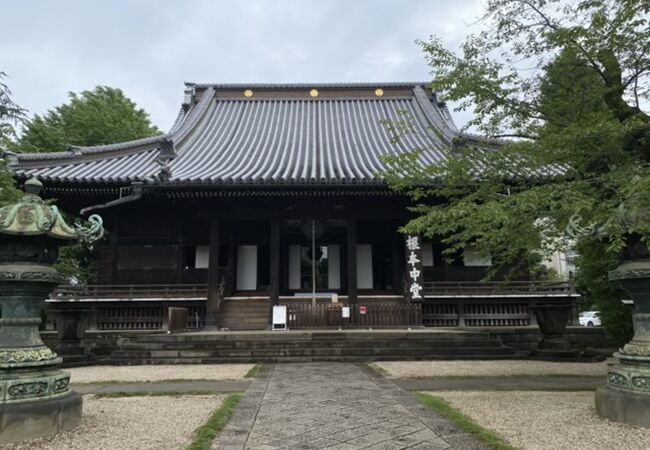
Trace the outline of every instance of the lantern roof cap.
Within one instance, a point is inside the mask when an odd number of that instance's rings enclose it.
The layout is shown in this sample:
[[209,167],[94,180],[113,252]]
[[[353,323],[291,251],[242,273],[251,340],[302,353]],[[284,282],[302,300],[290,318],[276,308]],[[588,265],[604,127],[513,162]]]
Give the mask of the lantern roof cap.
[[103,236],[103,222],[100,216],[96,215],[89,216],[88,225],[74,224],[69,226],[58,207],[42,199],[39,195],[43,185],[35,176],[25,182],[24,187],[25,194],[16,202],[3,206],[0,210],[0,234],[23,236],[38,236],[42,235],[61,240],[76,240],[95,241]]

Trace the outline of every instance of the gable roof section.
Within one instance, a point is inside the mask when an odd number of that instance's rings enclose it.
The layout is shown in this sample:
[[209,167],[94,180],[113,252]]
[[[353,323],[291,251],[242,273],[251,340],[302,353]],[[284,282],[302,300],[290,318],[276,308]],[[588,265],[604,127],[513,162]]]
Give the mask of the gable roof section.
[[[156,137],[96,147],[77,147],[61,153],[14,154],[10,160],[12,169],[21,177],[37,176],[44,181],[63,183],[124,183],[139,181],[166,184],[230,184],[253,185],[288,184],[382,184],[378,174],[386,169],[381,156],[418,148],[423,149],[423,163],[434,163],[444,158],[443,151],[459,134],[445,106],[437,101],[436,95],[426,90],[424,83],[385,83],[381,84],[300,85],[238,85],[188,84],[183,109],[169,133]],[[384,121],[405,121],[410,121],[413,132],[403,136],[397,144],[393,144]],[[318,90],[318,96],[312,96],[311,89]],[[383,91],[379,97],[374,90]]]

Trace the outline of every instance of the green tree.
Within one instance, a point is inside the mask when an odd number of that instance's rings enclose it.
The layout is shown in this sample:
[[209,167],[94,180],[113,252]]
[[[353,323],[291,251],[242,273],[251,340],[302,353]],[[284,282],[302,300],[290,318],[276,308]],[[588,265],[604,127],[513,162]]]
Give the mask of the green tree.
[[104,86],[98,86],[91,91],[84,91],[79,94],[73,92],[69,93],[69,102],[50,110],[44,116],[36,115],[26,123],[21,137],[14,148],[21,152],[48,152],[65,150],[70,146],[90,146],[122,142],[160,134],[158,128],[151,124],[148,114],[125,95],[120,89]]
[[621,345],[629,341],[633,337],[632,312],[630,307],[621,304],[620,300],[628,297],[625,291],[615,283],[609,282],[608,273],[620,264],[621,258],[617,255],[606,251],[606,243],[599,239],[589,238],[581,241],[578,245],[578,259],[576,263],[579,269],[575,279],[577,288],[591,305],[595,305],[601,313],[603,325],[614,339]]
[[[120,89],[103,86],[97,86],[94,90],[78,93],[69,93],[69,102],[61,105],[49,111],[43,116],[36,115],[26,123],[22,135],[11,149],[21,152],[49,152],[66,150],[70,145],[79,146],[90,146],[128,141],[155,135],[161,133],[151,123],[147,113],[124,95]],[[79,244],[61,248],[56,267],[61,273],[82,283],[92,282],[95,276],[96,248]]]
[[[9,88],[2,80],[6,79],[6,74],[0,70],[0,151],[13,144],[16,134],[15,127],[23,122],[25,118],[26,111],[14,102]],[[0,161],[0,205],[16,200],[21,194],[16,188],[11,174],[6,170],[5,161]]]
[[[432,69],[432,87],[459,105],[459,110],[472,110],[475,116],[467,125],[496,140],[486,144],[465,133],[448,146],[445,162],[427,167],[418,163],[421,149],[387,159],[391,167],[386,176],[391,186],[411,196],[415,218],[406,225],[404,230],[442,237],[451,255],[470,242],[480,252],[493,255],[493,259],[504,266],[531,266],[535,259],[568,246],[567,226],[601,235],[598,246],[613,255],[621,250],[632,232],[647,240],[650,230],[647,212],[650,201],[650,118],[644,108],[649,100],[650,46],[650,0],[488,0],[486,13],[479,23],[483,30],[465,39],[457,53],[446,48],[438,37],[419,42]],[[407,128],[393,125],[396,138]]]

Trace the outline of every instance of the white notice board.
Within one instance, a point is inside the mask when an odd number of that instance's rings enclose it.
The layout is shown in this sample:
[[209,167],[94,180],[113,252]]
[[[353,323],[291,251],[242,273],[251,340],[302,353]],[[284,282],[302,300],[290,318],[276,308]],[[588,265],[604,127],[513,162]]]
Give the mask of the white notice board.
[[287,308],[285,305],[273,306],[273,329],[286,329],[287,317]]

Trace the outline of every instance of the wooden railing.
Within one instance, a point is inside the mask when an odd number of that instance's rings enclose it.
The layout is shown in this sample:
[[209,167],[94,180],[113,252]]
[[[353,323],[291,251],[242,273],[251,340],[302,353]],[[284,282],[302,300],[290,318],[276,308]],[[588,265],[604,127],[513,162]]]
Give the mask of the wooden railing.
[[424,326],[443,327],[478,327],[501,326],[527,326],[535,323],[529,301],[520,299],[478,299],[466,300],[454,299],[445,301],[437,300],[427,300],[422,306],[422,318]]
[[343,317],[343,304],[319,304],[315,305],[295,304],[287,306],[287,326],[291,329],[360,327],[365,328],[384,328],[414,326],[422,326],[422,312],[420,304],[381,304],[365,306],[365,314],[362,314],[359,306],[349,308],[351,317]]
[[571,282],[540,281],[450,281],[446,282],[423,282],[423,294],[428,297],[443,296],[484,296],[488,295],[493,296],[503,295],[518,296],[542,296],[575,295],[575,285]]
[[117,300],[150,298],[154,299],[187,298],[207,297],[207,284],[143,284],[141,285],[69,285],[61,286],[49,297],[56,300],[77,299],[113,299]]
[[167,330],[168,310],[170,306],[188,308],[188,318],[187,325],[188,329],[202,329],[205,323],[206,305],[205,300],[161,300],[156,302],[133,299],[127,302],[97,299],[81,303],[69,300],[48,300],[46,310],[48,314],[47,329],[55,329],[54,319],[56,314],[61,314],[71,310],[82,311],[87,315],[88,330],[111,330],[115,331],[122,330],[126,331],[135,330]]

